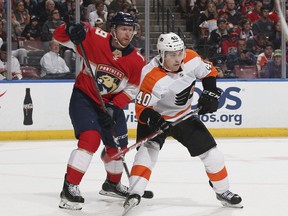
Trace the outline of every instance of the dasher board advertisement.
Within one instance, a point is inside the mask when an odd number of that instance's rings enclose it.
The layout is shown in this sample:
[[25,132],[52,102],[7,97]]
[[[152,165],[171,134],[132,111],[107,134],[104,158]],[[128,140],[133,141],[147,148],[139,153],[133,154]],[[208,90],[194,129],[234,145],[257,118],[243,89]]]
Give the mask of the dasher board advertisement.
[[[286,102],[288,87],[288,81],[277,79],[243,81],[237,80],[218,80],[218,86],[223,92],[220,100],[218,112],[200,116],[199,117],[209,129],[278,129],[288,135],[288,116]],[[69,102],[73,87],[73,81],[4,81],[0,81],[0,131],[5,132],[30,131],[72,131],[72,135],[73,130],[68,111],[69,107]],[[135,116],[135,105],[134,101],[125,108],[126,117],[129,130],[135,130],[137,123]],[[193,109],[196,108],[198,98],[202,91],[202,86],[201,82],[197,82],[193,95]],[[28,124],[24,124],[25,112],[25,108],[30,108],[32,121]],[[25,104],[26,93],[29,88],[31,103]]]

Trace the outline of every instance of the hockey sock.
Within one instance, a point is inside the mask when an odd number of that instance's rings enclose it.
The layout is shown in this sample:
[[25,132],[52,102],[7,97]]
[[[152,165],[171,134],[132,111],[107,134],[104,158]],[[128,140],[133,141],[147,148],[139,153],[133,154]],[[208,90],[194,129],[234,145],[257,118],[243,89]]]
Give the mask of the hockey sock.
[[[104,162],[105,169],[107,173],[107,179],[112,182],[117,183],[121,181],[121,179],[123,171],[123,164],[120,158],[116,159],[118,160],[113,160],[109,162],[108,163]],[[109,146],[106,146],[105,149],[106,150],[105,154],[107,154],[110,156],[114,155],[118,152],[117,148],[113,148]]]
[[214,191],[221,194],[222,193],[228,190],[229,190],[229,183],[228,176],[224,162],[224,155],[215,147],[200,155],[199,156],[202,161],[204,164],[207,175],[210,181],[212,182]]
[[131,171],[131,175],[129,179],[129,190],[130,194],[138,194],[142,196],[146,187],[148,183],[153,169],[157,161],[159,152],[160,150],[160,146],[155,142],[151,141],[142,145],[139,149],[135,157],[135,160]]
[[83,177],[89,166],[92,159],[93,155],[97,150],[100,144],[100,135],[97,131],[91,130],[83,132],[79,135],[78,148],[72,151],[68,162],[66,180],[71,183],[77,185],[79,185]]

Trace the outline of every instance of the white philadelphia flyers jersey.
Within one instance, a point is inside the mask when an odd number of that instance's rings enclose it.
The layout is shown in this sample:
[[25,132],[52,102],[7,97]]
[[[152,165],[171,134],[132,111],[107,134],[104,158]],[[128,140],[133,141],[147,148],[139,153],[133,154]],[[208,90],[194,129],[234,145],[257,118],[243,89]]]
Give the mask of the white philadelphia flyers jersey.
[[181,67],[183,71],[177,72],[166,72],[159,64],[159,56],[157,56],[148,64],[142,69],[141,82],[140,89],[136,97],[135,105],[136,107],[136,116],[139,122],[142,111],[146,108],[150,108],[160,113],[165,120],[173,122],[180,117],[190,111],[196,80],[211,76],[217,77],[217,71],[211,63],[203,60],[195,51],[187,49],[186,54]]

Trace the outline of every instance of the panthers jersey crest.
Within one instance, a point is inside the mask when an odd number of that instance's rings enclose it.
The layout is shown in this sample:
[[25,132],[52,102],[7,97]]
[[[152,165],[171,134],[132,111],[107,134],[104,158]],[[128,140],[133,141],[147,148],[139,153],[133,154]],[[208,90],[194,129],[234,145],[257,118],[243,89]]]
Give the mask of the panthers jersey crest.
[[96,81],[100,91],[101,96],[102,95],[109,94],[116,90],[120,84],[123,78],[124,78],[124,74],[118,69],[110,66],[110,65],[98,64],[96,70]]

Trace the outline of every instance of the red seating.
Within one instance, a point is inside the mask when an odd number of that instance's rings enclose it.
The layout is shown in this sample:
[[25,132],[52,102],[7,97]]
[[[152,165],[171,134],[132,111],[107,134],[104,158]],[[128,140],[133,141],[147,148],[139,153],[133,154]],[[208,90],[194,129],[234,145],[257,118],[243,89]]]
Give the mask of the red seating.
[[258,73],[256,65],[248,66],[247,65],[243,66],[235,65],[234,68],[234,70],[236,77],[241,78],[258,78]]
[[40,79],[41,77],[40,78],[40,73],[39,69],[35,68],[36,67],[26,66],[22,66],[21,69],[22,75],[24,80],[25,79]]

